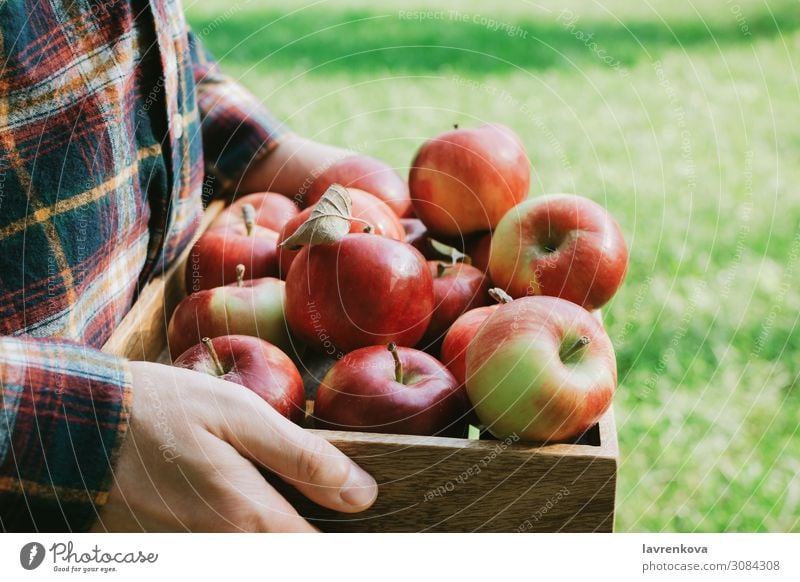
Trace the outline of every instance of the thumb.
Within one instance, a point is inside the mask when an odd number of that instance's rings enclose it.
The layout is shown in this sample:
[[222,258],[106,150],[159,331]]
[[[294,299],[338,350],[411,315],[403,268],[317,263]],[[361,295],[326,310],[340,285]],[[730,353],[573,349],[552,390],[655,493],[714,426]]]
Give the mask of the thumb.
[[378,493],[378,487],[374,479],[344,454],[324,439],[305,430],[286,419],[253,393],[245,391],[252,408],[252,414],[242,414],[241,408],[236,415],[227,416],[237,422],[226,424],[224,437],[238,452],[255,463],[270,470],[295,487],[309,499],[330,509],[349,513],[362,511],[373,505]]

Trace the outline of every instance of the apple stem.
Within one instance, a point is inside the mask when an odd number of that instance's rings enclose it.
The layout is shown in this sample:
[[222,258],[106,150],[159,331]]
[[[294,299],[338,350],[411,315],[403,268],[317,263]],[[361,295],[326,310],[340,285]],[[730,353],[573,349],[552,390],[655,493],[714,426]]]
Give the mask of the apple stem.
[[374,229],[373,225],[367,221],[359,218],[354,217],[350,216],[348,220],[359,222],[365,225],[363,231],[365,233],[372,233]]
[[242,213],[245,225],[247,237],[252,235],[255,223],[255,208],[250,204],[244,204],[242,207]]
[[491,288],[488,292],[489,296],[498,303],[502,304],[506,304],[512,302],[513,298],[506,292],[500,288]]
[[442,277],[450,266],[455,266],[453,265],[447,265],[442,262],[438,262],[437,265],[437,278],[438,278]]
[[244,281],[245,272],[246,268],[243,264],[236,264],[236,277],[237,287],[243,287]]
[[590,338],[584,335],[579,338],[573,345],[564,352],[561,356],[562,361],[566,361],[590,343]]
[[404,379],[403,367],[396,344],[392,342],[388,344],[388,351],[392,354],[395,364],[395,378],[397,382],[402,384]]
[[453,129],[456,130],[460,129],[459,128],[459,124],[458,123],[454,123],[453,125]]
[[211,339],[207,337],[203,337],[201,341],[204,345],[216,368],[219,376],[223,376],[225,374],[225,370],[219,357],[214,347]]
[[455,248],[432,238],[428,238],[428,244],[431,249],[438,254],[449,258],[450,262],[449,266],[454,266],[460,262],[470,265],[472,264],[472,258]]

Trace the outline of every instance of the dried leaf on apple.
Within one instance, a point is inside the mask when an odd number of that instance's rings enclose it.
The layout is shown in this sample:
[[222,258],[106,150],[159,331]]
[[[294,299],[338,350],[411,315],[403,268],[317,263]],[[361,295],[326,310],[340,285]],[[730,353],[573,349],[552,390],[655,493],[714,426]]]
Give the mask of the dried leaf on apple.
[[308,219],[288,238],[279,245],[286,246],[291,250],[296,250],[306,245],[331,244],[341,240],[350,230],[350,222],[352,218],[352,202],[346,188],[338,184],[332,184],[316,204]]

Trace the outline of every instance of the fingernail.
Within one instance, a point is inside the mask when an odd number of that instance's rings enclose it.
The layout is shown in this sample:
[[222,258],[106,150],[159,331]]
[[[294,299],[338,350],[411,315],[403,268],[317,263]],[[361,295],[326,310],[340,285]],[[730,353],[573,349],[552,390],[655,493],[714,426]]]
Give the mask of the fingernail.
[[346,484],[340,489],[340,498],[347,504],[356,507],[365,507],[371,505],[377,496],[378,492],[377,484],[373,478],[361,468],[352,463]]

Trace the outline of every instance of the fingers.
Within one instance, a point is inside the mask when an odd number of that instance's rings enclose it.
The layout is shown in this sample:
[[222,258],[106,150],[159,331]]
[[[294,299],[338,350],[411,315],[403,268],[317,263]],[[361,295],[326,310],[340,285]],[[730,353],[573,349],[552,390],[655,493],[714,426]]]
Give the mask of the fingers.
[[248,397],[252,411],[238,411],[227,426],[229,432],[225,437],[240,453],[260,465],[269,469],[294,486],[308,498],[328,508],[349,513],[362,511],[372,505],[378,495],[378,488],[373,478],[327,441],[299,427],[281,416],[256,396],[248,392]]
[[254,465],[240,455],[233,446],[208,433],[209,441],[201,446],[209,458],[218,461],[213,466],[216,474],[206,476],[205,482],[211,486],[195,492],[201,497],[193,501],[195,505],[208,505],[208,510],[202,512],[201,522],[192,525],[191,531],[281,532],[292,533],[314,533],[319,531],[301,517],[287,501],[265,481]]

